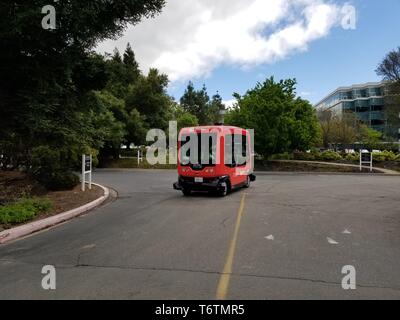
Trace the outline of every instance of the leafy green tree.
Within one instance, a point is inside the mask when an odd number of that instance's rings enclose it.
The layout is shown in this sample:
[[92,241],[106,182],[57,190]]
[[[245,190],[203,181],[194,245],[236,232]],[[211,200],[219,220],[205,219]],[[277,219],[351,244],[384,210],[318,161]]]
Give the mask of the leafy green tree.
[[296,150],[304,151],[312,147],[320,139],[320,131],[316,114],[310,103],[300,98],[296,98],[296,94],[295,90],[296,80],[291,79],[278,82],[275,82],[274,78],[270,78],[263,83],[258,83],[255,88],[250,90],[243,96],[236,94],[234,95],[238,102],[237,107],[227,113],[225,119],[225,123],[255,130],[255,146],[256,152],[266,157],[273,154],[289,152]]
[[114,97],[113,95],[106,91],[101,92],[93,92],[90,102],[92,111],[90,112],[89,116],[85,122],[87,132],[89,132],[89,137],[85,138],[90,141],[88,145],[100,151],[100,158],[104,159],[110,157],[118,158],[121,145],[125,142],[125,137],[127,134],[126,122],[128,121],[128,116],[125,112],[124,107],[124,101]]
[[357,142],[357,132],[355,128],[350,124],[342,119],[338,117],[332,117],[332,118],[321,121],[322,140],[324,148],[328,148],[332,145],[343,144],[352,144]]
[[359,142],[369,146],[375,148],[382,139],[382,133],[370,128],[366,125],[352,112],[347,112],[339,116],[334,116],[330,110],[319,111],[318,115],[320,122],[322,133],[323,146],[327,148],[333,145],[341,144],[346,145],[355,144],[353,143]]
[[[49,3],[43,0],[23,1],[4,0],[0,6],[0,42],[2,46],[0,53],[1,68],[0,77],[0,151],[8,163],[8,167],[30,167],[32,149],[39,146],[48,146],[52,149],[60,149],[63,153],[63,158],[72,160],[62,164],[66,167],[73,167],[76,153],[91,144],[99,144],[98,137],[92,136],[93,128],[87,120],[93,112],[88,96],[92,90],[102,90],[106,82],[107,67],[99,56],[91,52],[99,41],[120,36],[128,24],[137,24],[143,17],[150,17],[160,12],[165,0],[87,1],[70,0],[54,3],[57,14],[56,30],[46,30],[41,27],[42,16],[40,8]],[[10,142],[15,146],[10,148]]]
[[129,150],[131,144],[133,143],[136,145],[142,145],[146,143],[146,134],[149,129],[145,121],[145,117],[140,114],[138,110],[132,109],[129,115],[126,128],[127,128],[126,144]]
[[195,127],[199,125],[198,120],[195,116],[187,112],[183,112],[177,119],[177,123],[178,129],[179,132],[182,128],[188,128]]
[[[130,44],[128,44],[122,59],[118,50],[115,50],[113,56],[106,61],[108,73],[108,83],[105,90],[102,91],[99,96],[106,102],[108,110],[112,111],[116,119],[125,125],[126,133],[123,141],[129,148],[132,143],[139,145],[144,144],[147,131],[150,128],[159,128],[166,129],[168,125],[169,115],[169,107],[172,99],[167,95],[166,90],[168,84],[168,80],[167,76],[159,73],[157,69],[152,69],[147,76],[142,75]],[[118,151],[111,148],[113,154],[117,155]]]
[[126,100],[126,109],[129,114],[134,109],[138,110],[141,115],[145,116],[146,122],[150,128],[156,128],[164,130],[168,128],[168,116],[169,110],[172,100],[167,93],[167,88],[169,81],[167,75],[158,73],[160,72],[156,69],[150,69],[150,70],[147,76],[141,75],[135,84],[130,87]]
[[383,135],[382,133],[373,129],[372,129],[365,125],[364,125],[360,127],[359,141],[360,141],[367,146],[372,149],[379,149],[379,145],[382,141]]
[[185,110],[180,104],[176,103],[172,103],[170,108],[171,114],[170,120],[177,121],[178,132],[179,131],[183,128],[190,127],[194,127],[200,125],[196,116],[186,111]]

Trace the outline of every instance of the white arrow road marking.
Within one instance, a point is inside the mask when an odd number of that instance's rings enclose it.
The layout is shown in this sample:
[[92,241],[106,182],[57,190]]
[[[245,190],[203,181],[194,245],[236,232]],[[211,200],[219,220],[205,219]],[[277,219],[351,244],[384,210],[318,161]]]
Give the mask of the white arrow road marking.
[[328,237],[327,240],[329,244],[334,245],[338,245],[339,243],[331,238]]
[[275,239],[273,235],[268,235],[270,236],[265,237],[265,239],[272,241]]
[[347,229],[346,229],[341,233],[344,234],[351,234],[351,232]]

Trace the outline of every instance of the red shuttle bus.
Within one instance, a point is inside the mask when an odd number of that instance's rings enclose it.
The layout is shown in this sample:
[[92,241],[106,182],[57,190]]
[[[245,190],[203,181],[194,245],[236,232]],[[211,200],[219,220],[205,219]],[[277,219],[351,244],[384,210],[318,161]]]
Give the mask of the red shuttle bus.
[[256,180],[253,170],[253,154],[251,136],[249,131],[241,128],[228,126],[206,126],[202,127],[185,128],[180,131],[178,142],[178,168],[179,180],[173,186],[175,190],[181,190],[186,197],[193,192],[213,192],[225,197],[232,190],[244,187],[248,188],[251,182]]

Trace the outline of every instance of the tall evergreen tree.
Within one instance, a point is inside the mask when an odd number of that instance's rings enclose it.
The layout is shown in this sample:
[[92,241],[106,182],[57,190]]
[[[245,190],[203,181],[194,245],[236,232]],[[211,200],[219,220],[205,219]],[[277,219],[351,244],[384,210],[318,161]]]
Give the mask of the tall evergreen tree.
[[214,123],[221,123],[222,119],[221,112],[225,110],[225,106],[222,101],[222,97],[220,95],[218,91],[212,98],[210,103],[209,112],[209,117],[211,122]]
[[205,125],[210,124],[209,107],[210,107],[209,103],[210,99],[207,92],[206,86],[204,84],[201,90],[196,91],[192,82],[189,82],[184,94],[180,99],[180,103],[184,110],[194,115],[198,120],[201,125]]
[[140,74],[139,64],[136,60],[134,52],[131,47],[130,43],[129,42],[123,56],[123,62],[126,67],[126,80],[128,84],[135,82],[138,78]]
[[113,52],[112,58],[113,62],[117,63],[121,63],[122,62],[122,58],[120,53],[118,49],[116,47]]

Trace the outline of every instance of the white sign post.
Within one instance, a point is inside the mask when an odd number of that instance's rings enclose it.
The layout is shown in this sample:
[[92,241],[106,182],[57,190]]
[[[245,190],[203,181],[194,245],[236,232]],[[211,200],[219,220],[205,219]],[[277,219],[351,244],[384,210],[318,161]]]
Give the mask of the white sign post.
[[373,173],[373,156],[371,152],[367,151],[368,152],[360,150],[360,169],[361,173],[364,165],[369,165],[371,173],[372,171]]
[[143,162],[143,153],[139,147],[138,146],[137,157],[138,166],[140,166],[140,163]]
[[92,188],[92,155],[87,155],[83,154],[82,157],[82,190],[84,193],[86,185],[86,175],[90,176],[89,177],[88,184],[89,182],[89,190],[93,189]]

